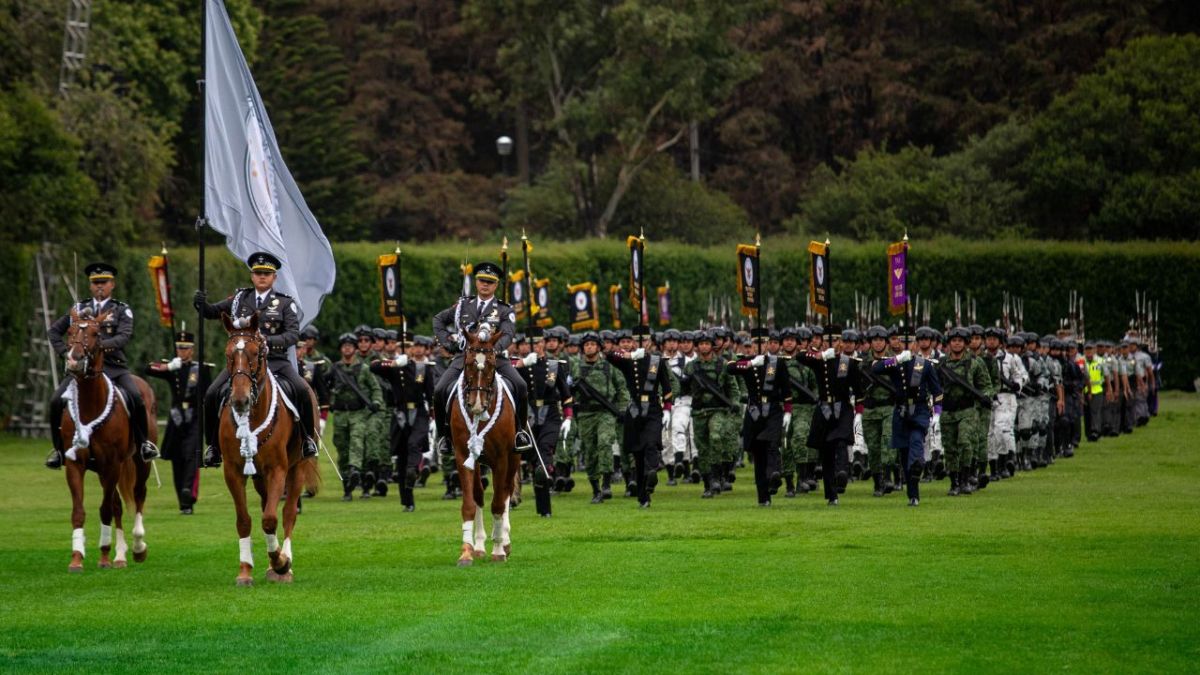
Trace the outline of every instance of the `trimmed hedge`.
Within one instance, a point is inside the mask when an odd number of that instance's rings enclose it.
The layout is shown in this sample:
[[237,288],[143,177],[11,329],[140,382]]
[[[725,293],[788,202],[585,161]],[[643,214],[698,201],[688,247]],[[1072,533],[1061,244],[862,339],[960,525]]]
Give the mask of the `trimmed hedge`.
[[[1163,374],[1169,387],[1188,387],[1200,373],[1200,364],[1181,358],[1200,325],[1200,244],[1144,242],[1107,244],[1031,241],[972,242],[941,240],[913,243],[909,262],[912,288],[932,301],[933,324],[940,326],[952,315],[955,289],[976,299],[981,324],[992,324],[999,316],[1004,290],[1025,298],[1026,328],[1050,333],[1067,311],[1067,293],[1074,288],[1084,297],[1088,338],[1120,338],[1134,311],[1134,290],[1149,290],[1152,299],[1161,301],[1161,347],[1167,363]],[[736,272],[734,245],[700,247],[647,240],[646,271],[651,287],[671,281],[673,326],[692,327],[705,316],[710,292],[734,300]],[[403,247],[405,302],[411,331],[429,334],[432,315],[453,302],[462,286],[458,265],[464,260],[498,260],[498,244],[437,243]],[[566,315],[566,284],[588,281],[599,283],[602,324],[608,324],[607,286],[626,282],[628,257],[621,241],[585,240],[571,243],[535,242],[532,266],[536,276],[552,279],[552,316],[561,321]],[[317,321],[325,351],[332,352],[338,334],[362,323],[380,325],[376,256],[394,248],[385,243],[349,243],[334,245],[339,278]],[[146,262],[157,248],[128,249],[114,262],[121,270],[116,297],[133,304],[138,332],[128,356],[136,363],[171,355],[169,330],[158,328]],[[803,318],[809,273],[805,240],[784,238],[764,241],[761,271],[766,299],[774,298],[777,324],[786,325]],[[22,379],[26,321],[38,299],[30,292],[33,272],[33,248],[13,250],[0,275],[16,293],[0,299],[4,334],[12,337],[0,349],[0,377],[11,383]],[[852,313],[854,291],[886,299],[886,244],[833,244],[831,261],[835,320]],[[196,283],[196,250],[180,247],[170,254],[174,304],[190,328],[196,325],[190,302]],[[219,244],[208,248],[207,286],[212,299],[249,283],[245,267]],[[207,357],[211,362],[224,345],[219,324],[208,323]],[[5,416],[11,411],[16,391],[6,386],[0,405]],[[510,247],[510,269],[521,266],[519,243]],[[64,289],[52,304],[64,309],[70,300]],[[626,303],[624,323],[631,326],[635,315]]]

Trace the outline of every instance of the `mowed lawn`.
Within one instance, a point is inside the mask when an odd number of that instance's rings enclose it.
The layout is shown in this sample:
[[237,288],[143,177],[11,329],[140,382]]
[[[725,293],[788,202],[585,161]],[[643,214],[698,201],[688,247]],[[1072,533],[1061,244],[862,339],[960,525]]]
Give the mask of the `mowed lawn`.
[[1179,394],[1166,397],[1159,418],[1130,436],[1085,445],[1074,459],[991,486],[976,496],[947,498],[947,483],[925,484],[922,506],[908,509],[900,495],[872,499],[868,483],[853,483],[836,510],[816,495],[777,500],[771,510],[756,507],[748,468],[729,495],[701,501],[698,486],[660,487],[648,512],[626,498],[593,507],[586,485],[554,501],[554,519],[537,519],[530,500],[513,513],[513,555],[509,563],[456,568],[460,531],[457,502],[443,502],[435,485],[417,492],[418,511],[401,513],[398,496],[346,504],[327,463],[325,492],[307,502],[295,536],[296,583],[280,587],[264,582],[266,554],[255,520],[256,587],[236,589],[237,545],[230,500],[217,472],[205,470],[196,516],[180,517],[169,487],[153,488],[146,519],[150,560],[123,570],[97,570],[98,482],[89,477],[86,573],[69,576],[70,504],[63,474],[40,468],[47,444],[0,437],[0,669],[18,671],[324,672],[328,671],[539,672],[1028,671],[1195,671],[1200,648],[1200,397]]

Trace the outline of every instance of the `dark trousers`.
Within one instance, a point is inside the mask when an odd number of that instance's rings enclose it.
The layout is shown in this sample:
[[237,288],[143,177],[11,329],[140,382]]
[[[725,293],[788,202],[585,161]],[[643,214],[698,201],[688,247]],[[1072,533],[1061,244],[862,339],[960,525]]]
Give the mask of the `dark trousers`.
[[748,448],[754,465],[755,482],[759,504],[770,502],[770,476],[781,472],[781,456],[776,444],[769,441],[756,440],[751,442]]
[[[430,422],[427,411],[415,410],[410,423],[406,408],[395,411],[390,437],[391,455],[398,473],[402,506],[415,506],[413,489],[418,478],[424,453],[428,451],[428,434]],[[404,423],[400,424],[396,416],[404,416]]]
[[911,499],[919,499],[919,490],[920,480],[924,467],[924,450],[926,442],[926,429],[916,425],[905,424],[900,427],[900,434],[893,434],[893,446],[900,445],[897,451],[899,464],[903,467],[907,492],[907,496]]
[[[135,449],[148,439],[148,424],[144,401],[130,371],[123,366],[104,366],[104,372],[123,393],[128,404]],[[61,436],[61,420],[67,404],[61,398],[73,378],[66,376],[52,396],[49,407],[48,420],[50,428],[53,447],[60,452],[64,451],[65,445]]]
[[1098,393],[1090,396],[1086,403],[1085,410],[1085,425],[1087,429],[1087,437],[1089,441],[1096,441],[1102,434],[1103,411],[1104,397],[1103,393]]
[[191,508],[198,499],[199,493],[199,471],[200,455],[196,447],[198,428],[196,424],[192,423],[169,428],[167,432],[174,450],[170,453],[173,475],[173,482],[180,509]]
[[637,496],[640,504],[650,503],[650,492],[647,476],[658,471],[662,453],[661,440],[662,421],[661,413],[656,414],[652,411],[648,416],[627,420],[623,426],[623,434],[624,446],[629,453],[633,455],[635,465],[633,474],[637,484]]
[[838,475],[848,476],[847,448],[849,444],[844,440],[826,441],[819,450],[822,467],[822,473],[824,492],[826,500],[832,500],[838,498]]

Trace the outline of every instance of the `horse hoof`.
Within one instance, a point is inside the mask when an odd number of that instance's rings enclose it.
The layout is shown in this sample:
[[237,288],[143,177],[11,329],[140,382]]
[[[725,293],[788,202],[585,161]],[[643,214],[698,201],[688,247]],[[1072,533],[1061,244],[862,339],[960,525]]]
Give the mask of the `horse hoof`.
[[102,569],[108,569],[112,568],[112,563],[108,561],[102,560],[98,562],[98,567]]
[[127,561],[123,560],[116,560],[113,564],[114,568],[122,569],[127,567]]
[[293,573],[289,570],[282,573],[277,573],[274,569],[268,568],[266,575],[266,579],[271,582],[289,584],[293,582]]
[[144,562],[147,558],[148,554],[148,549],[144,549],[140,552],[133,552],[132,555],[134,562],[140,563]]
[[236,586],[241,587],[253,587],[253,579],[250,577],[238,577],[236,580]]
[[483,559],[487,556],[486,550],[483,549],[473,550],[473,557],[477,560]]
[[457,566],[461,568],[465,567],[469,567],[473,565],[473,560],[470,558],[460,558],[457,562]]
[[506,562],[507,558],[506,554],[497,554],[493,553],[491,557],[491,562],[497,562],[501,563]]
[[505,544],[503,548],[504,549],[504,553],[506,557],[511,555],[511,544]]
[[68,572],[72,574],[78,574],[83,572],[84,570],[82,565],[69,565]]

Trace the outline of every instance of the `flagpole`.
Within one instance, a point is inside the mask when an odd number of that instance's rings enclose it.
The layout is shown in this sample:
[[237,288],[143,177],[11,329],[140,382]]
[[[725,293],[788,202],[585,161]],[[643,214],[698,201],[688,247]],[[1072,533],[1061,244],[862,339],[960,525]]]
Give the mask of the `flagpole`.
[[760,232],[756,232],[755,247],[755,259],[758,264],[758,273],[755,277],[755,287],[754,291],[757,307],[753,316],[753,327],[756,331],[761,325],[760,315],[764,304],[761,291],[762,287],[761,280],[763,269],[761,258],[761,236]]
[[[201,105],[200,126],[200,154],[199,169],[201,189],[200,209],[195,226],[198,248],[198,291],[206,292],[205,269],[205,246],[203,230],[207,221],[205,207],[207,146],[206,141],[207,111],[206,89],[207,41],[207,24],[208,0],[202,0],[201,25],[200,78],[197,82]],[[200,391],[206,391],[209,384],[205,366],[205,319],[202,307],[197,309],[196,358],[199,365]],[[205,417],[205,406],[201,405],[197,407],[197,422],[200,432],[196,434],[195,455],[198,459],[201,455],[204,441]]]
[[522,231],[522,238],[523,264],[525,273],[526,323],[526,333],[527,339],[531,339],[533,323],[533,316],[532,312],[533,302],[533,291],[531,270],[529,256],[529,243],[523,228]]
[[825,242],[826,249],[825,250],[826,261],[825,265],[826,269],[826,278],[829,279],[829,290],[827,299],[827,313],[826,326],[833,326],[834,316],[832,310],[832,288],[831,265],[831,245],[830,240],[827,235]]
[[912,300],[911,287],[912,289],[911,266],[911,258],[908,234],[906,229],[903,238],[905,260],[905,285],[906,309],[905,307],[908,334],[915,339],[915,327],[913,323]]

